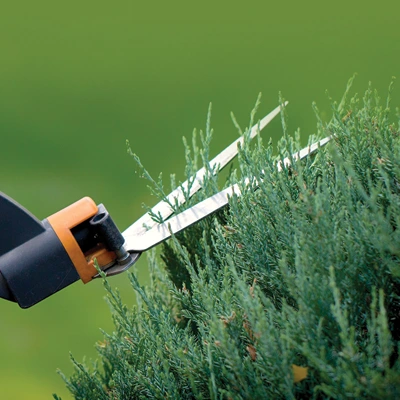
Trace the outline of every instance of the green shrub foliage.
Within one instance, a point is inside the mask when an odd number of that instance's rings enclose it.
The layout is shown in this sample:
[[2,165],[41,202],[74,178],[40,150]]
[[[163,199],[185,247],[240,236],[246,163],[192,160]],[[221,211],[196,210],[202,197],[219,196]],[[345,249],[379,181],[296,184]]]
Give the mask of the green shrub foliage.
[[[116,329],[97,345],[101,362],[90,367],[73,360],[76,370],[73,376],[65,379],[75,399],[201,399],[400,398],[399,334],[400,330],[400,232],[400,129],[389,109],[390,98],[382,105],[376,92],[369,87],[364,96],[348,99],[351,79],[341,103],[332,103],[333,116],[329,123],[325,123],[317,116],[317,134],[310,138],[310,143],[332,134],[332,141],[317,153],[278,172],[277,162],[301,148],[298,131],[293,137],[288,134],[284,109],[282,118],[283,136],[276,147],[258,141],[254,146],[247,141],[240,150],[238,171],[229,175],[227,186],[246,177],[255,177],[250,186],[242,185],[242,197],[232,196],[229,207],[195,225],[162,246],[162,261],[151,251],[149,257],[151,281],[148,287],[140,287],[134,272],[128,275],[138,299],[136,307],[129,309],[108,282],[104,281]],[[208,151],[211,133],[209,118],[206,131],[201,136],[201,150],[194,144],[191,149],[186,145],[187,175],[191,176],[197,168],[198,159],[208,166]],[[209,177],[204,180],[204,189],[184,206],[188,207],[218,191],[218,177]],[[293,365],[307,367],[307,378],[295,382]],[[156,194],[163,196],[162,183],[153,182]]]

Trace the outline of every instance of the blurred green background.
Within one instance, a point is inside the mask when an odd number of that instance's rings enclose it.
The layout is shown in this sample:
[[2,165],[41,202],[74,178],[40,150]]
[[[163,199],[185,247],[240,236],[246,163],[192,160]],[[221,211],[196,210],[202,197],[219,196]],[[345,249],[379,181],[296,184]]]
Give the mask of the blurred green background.
[[[396,1],[275,2],[259,1],[235,2],[189,2],[75,1],[26,0],[3,3],[0,17],[0,190],[11,196],[42,219],[86,195],[106,205],[122,230],[143,213],[141,202],[152,206],[156,200],[149,195],[145,181],[139,179],[134,161],[126,153],[126,138],[152,174],[163,172],[165,177],[174,172],[183,179],[184,158],[181,136],[191,136],[192,129],[204,127],[208,102],[213,101],[214,155],[236,138],[237,134],[230,120],[229,112],[234,111],[240,123],[245,126],[258,93],[263,91],[263,101],[259,114],[260,118],[277,105],[279,90],[289,102],[289,125],[291,132],[300,126],[305,141],[316,125],[310,103],[315,100],[327,119],[331,110],[324,90],[338,100],[350,76],[357,71],[355,91],[364,91],[370,79],[384,98],[392,75],[399,75],[399,19],[400,3]],[[69,350],[79,360],[96,357],[94,343],[102,338],[99,327],[111,332],[112,324],[101,283],[97,281],[84,286],[79,282],[29,310],[20,310],[16,304],[1,301],[0,380],[0,399],[46,399],[54,392],[69,398],[63,382],[55,372],[59,367],[68,375],[72,370],[68,355]],[[112,284],[120,288],[127,303],[132,305],[136,298],[129,288],[126,274],[112,279]],[[262,134],[265,138],[281,136],[280,124],[277,120]],[[144,256],[138,267],[141,282],[146,283],[146,260]],[[400,91],[395,89],[393,104],[400,105]]]

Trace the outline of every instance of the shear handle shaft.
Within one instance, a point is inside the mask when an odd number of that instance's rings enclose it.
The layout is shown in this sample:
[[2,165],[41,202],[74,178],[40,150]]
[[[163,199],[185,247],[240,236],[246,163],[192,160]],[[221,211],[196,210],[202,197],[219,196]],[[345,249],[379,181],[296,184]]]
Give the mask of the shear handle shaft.
[[0,193],[0,297],[16,302],[23,308],[27,308],[37,303],[81,278],[84,283],[90,282],[97,273],[93,259],[97,259],[100,268],[106,269],[115,264],[121,265],[125,268],[134,262],[131,256],[123,247],[124,239],[103,205],[97,206],[90,198],[86,197],[45,219],[41,222],[17,203],[5,195]]

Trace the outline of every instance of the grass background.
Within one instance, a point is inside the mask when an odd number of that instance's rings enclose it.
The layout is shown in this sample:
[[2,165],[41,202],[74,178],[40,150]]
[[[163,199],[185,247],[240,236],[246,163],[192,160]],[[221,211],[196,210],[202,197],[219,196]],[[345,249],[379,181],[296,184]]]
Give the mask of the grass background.
[[[277,105],[279,90],[290,101],[289,118],[291,131],[301,126],[305,142],[308,135],[314,132],[315,120],[310,105],[315,100],[327,119],[331,110],[324,89],[334,98],[340,98],[349,77],[357,71],[356,91],[364,91],[370,79],[384,97],[392,75],[399,76],[400,46],[399,16],[400,8],[398,1],[273,2],[261,1],[233,2],[186,2],[80,1],[58,2],[46,0],[3,3],[0,18],[0,190],[13,197],[41,219],[86,195],[105,204],[122,230],[143,213],[141,203],[154,204],[144,181],[139,179],[134,162],[126,153],[126,138],[152,174],[176,172],[183,178],[184,156],[180,137],[190,135],[194,127],[203,128],[209,101],[213,101],[214,155],[238,136],[228,116],[232,110],[244,127],[258,93],[264,92],[260,118]],[[0,399],[45,399],[55,392],[68,399],[68,394],[55,370],[60,367],[67,374],[72,370],[68,357],[69,350],[78,359],[95,356],[94,343],[102,337],[99,328],[111,330],[112,325],[101,282],[96,281],[84,286],[79,282],[29,310],[20,310],[15,304],[0,301],[1,329]],[[125,274],[112,279],[112,284],[121,288],[128,305],[134,302]],[[263,133],[264,138],[278,138],[281,132],[278,120]],[[146,257],[138,264],[141,281],[146,282]],[[395,89],[393,103],[400,106],[400,91]]]

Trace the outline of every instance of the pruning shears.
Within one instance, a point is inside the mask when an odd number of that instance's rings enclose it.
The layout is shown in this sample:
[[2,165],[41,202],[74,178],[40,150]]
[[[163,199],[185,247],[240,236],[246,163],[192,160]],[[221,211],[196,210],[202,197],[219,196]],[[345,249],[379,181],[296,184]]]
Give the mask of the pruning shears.
[[[243,144],[243,135],[224,150],[210,162],[210,169],[202,168],[190,179],[173,191],[163,200],[121,233],[103,204],[97,205],[90,197],[85,197],[41,221],[8,196],[0,192],[0,297],[18,303],[21,308],[28,308],[80,279],[86,284],[99,275],[95,262],[107,276],[119,274],[131,267],[139,258],[142,253],[162,242],[228,204],[229,198],[232,194],[240,195],[240,190],[237,184],[230,187],[212,196],[190,208],[174,216],[175,211],[171,204],[182,204],[200,189],[205,176],[211,171],[215,173],[221,169],[237,155],[239,144]],[[281,105],[265,117],[250,130],[249,137],[253,138],[279,114]],[[292,155],[292,159],[301,159],[314,152],[329,141],[328,137]],[[290,164],[291,159],[287,158],[277,165],[278,171]],[[158,216],[162,222],[156,222],[154,215]]]

